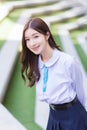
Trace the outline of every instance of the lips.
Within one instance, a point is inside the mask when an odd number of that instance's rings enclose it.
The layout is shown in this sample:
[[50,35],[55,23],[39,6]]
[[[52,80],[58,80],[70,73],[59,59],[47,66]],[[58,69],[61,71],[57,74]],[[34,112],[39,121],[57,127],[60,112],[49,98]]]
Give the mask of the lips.
[[40,46],[36,46],[32,48],[33,51],[37,51],[39,47]]

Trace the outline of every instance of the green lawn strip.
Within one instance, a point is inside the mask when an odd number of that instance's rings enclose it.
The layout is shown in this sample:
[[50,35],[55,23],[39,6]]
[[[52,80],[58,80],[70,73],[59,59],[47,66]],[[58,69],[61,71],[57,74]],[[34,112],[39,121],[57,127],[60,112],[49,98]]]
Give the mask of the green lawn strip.
[[16,10],[12,12],[1,22],[0,23],[0,48],[3,46],[6,41],[6,40],[12,29],[15,25],[15,24],[17,21],[23,10]]
[[58,46],[61,46],[59,47],[63,50],[62,44],[59,37],[58,33],[58,29],[56,28],[58,28],[58,24],[53,24],[50,26],[51,30],[51,31],[53,35],[54,39]]
[[0,49],[1,49],[3,45],[6,41],[7,40],[1,40],[0,38]]
[[22,123],[27,129],[28,130],[41,130],[41,128],[34,122],[35,102],[35,87],[31,88],[27,87],[24,83],[24,82],[21,77],[21,73],[20,75],[21,67],[20,60],[18,57],[17,63],[13,72],[13,74],[10,82],[9,85],[5,98],[3,103],[6,108]]
[[70,34],[75,47],[80,58],[86,72],[87,72],[87,57],[85,53],[84,52],[84,51],[78,42],[76,38],[77,36],[85,31],[87,31],[87,26],[84,27],[73,31],[72,30]]

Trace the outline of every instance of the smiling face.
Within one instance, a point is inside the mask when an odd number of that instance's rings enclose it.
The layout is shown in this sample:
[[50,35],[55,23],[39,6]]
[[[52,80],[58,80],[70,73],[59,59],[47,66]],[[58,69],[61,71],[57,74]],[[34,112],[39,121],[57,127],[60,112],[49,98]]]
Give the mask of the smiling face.
[[25,32],[25,39],[27,48],[35,54],[38,55],[39,54],[43,54],[43,53],[49,44],[48,42],[49,34],[48,32],[47,35],[42,35],[44,34],[40,33],[37,31],[31,28],[28,28]]

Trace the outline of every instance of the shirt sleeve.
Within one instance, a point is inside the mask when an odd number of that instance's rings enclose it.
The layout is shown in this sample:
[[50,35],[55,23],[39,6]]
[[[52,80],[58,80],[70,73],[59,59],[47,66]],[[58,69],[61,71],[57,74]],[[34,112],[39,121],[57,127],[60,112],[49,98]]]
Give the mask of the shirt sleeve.
[[73,83],[73,87],[75,90],[78,98],[82,105],[85,107],[85,100],[86,100],[85,96],[85,92],[83,91],[85,91],[83,85],[83,79],[81,70],[79,62],[74,58],[73,58],[70,69],[71,71],[71,76]]

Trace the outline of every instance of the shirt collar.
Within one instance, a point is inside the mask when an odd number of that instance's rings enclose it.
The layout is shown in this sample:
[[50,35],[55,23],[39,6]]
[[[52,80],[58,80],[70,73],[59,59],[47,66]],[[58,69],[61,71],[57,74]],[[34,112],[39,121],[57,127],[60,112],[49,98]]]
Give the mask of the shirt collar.
[[60,51],[56,49],[54,49],[53,56],[49,59],[50,60],[45,63],[42,61],[41,56],[39,56],[39,67],[41,70],[44,66],[44,65],[48,67],[52,66],[59,58],[60,56]]

